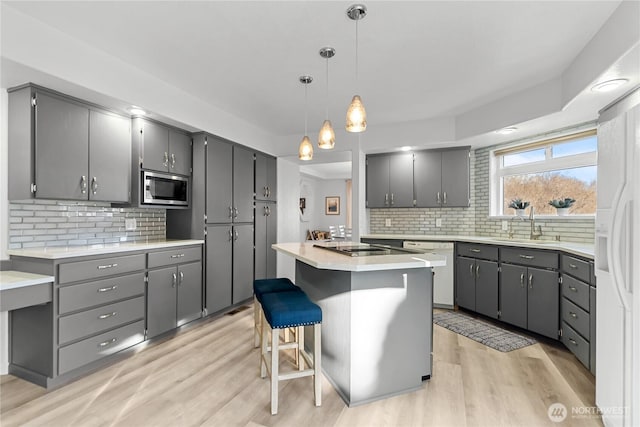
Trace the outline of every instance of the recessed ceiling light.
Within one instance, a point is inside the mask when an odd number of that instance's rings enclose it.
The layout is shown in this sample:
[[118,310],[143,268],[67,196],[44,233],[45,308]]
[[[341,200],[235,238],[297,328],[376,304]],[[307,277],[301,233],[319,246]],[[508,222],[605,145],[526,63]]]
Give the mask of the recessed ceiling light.
[[504,135],[510,134],[515,132],[519,129],[516,127],[507,127],[495,131],[496,133]]
[[625,78],[619,79],[614,79],[601,82],[591,87],[591,91],[596,92],[607,92],[611,91],[628,82],[629,80]]
[[146,115],[146,111],[143,110],[137,107],[133,107],[129,109],[129,112],[134,115]]
[[408,146],[403,146],[399,148],[401,149],[399,150],[404,151],[410,151],[412,147]]

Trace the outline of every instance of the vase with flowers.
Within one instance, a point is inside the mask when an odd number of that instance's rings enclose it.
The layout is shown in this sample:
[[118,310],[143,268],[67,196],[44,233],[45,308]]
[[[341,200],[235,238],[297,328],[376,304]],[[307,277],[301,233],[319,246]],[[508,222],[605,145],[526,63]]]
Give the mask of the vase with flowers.
[[554,199],[548,202],[550,203],[548,204],[556,208],[558,216],[566,216],[570,207],[574,204],[576,200],[572,198],[565,198],[561,199]]
[[526,216],[525,209],[531,204],[527,201],[523,201],[519,198],[514,198],[516,199],[512,199],[508,207],[514,209],[515,209],[516,213],[517,216],[521,216],[522,217]]

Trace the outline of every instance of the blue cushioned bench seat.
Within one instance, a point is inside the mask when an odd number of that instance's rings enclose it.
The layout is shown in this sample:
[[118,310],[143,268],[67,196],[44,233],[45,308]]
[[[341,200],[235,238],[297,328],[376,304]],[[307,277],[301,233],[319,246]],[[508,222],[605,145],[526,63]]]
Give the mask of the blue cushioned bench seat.
[[267,293],[277,292],[292,291],[300,291],[300,289],[292,283],[290,279],[286,278],[272,278],[270,279],[262,279],[254,280],[253,287],[255,297],[256,297],[260,303],[262,300],[262,296]]
[[322,312],[319,306],[312,302],[303,291],[290,291],[288,292],[279,292],[264,294],[262,298],[262,307],[266,319],[273,329],[278,328],[278,329],[316,324],[322,322]]

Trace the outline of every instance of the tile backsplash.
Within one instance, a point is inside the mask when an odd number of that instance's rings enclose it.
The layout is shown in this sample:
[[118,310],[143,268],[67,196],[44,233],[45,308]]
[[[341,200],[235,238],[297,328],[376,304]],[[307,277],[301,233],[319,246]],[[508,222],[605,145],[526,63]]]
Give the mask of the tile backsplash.
[[[470,168],[471,204],[469,208],[421,208],[369,209],[369,233],[374,234],[450,235],[471,235],[497,237],[507,237],[507,231],[502,231],[502,221],[510,219],[505,217],[489,217],[489,165],[490,147],[471,151]],[[541,225],[543,234],[541,240],[556,240],[585,243],[593,243],[595,235],[595,217],[544,217],[536,218],[536,225]],[[525,221],[513,220],[514,238],[529,238],[530,224],[527,217]],[[441,219],[441,227],[436,227],[436,219]],[[390,219],[392,226],[386,226],[385,219]]]
[[[34,200],[9,203],[9,249],[100,244],[164,239],[166,235],[166,211],[162,209],[136,208],[115,208],[105,202],[86,202]],[[136,230],[125,230],[125,220],[136,218]]]

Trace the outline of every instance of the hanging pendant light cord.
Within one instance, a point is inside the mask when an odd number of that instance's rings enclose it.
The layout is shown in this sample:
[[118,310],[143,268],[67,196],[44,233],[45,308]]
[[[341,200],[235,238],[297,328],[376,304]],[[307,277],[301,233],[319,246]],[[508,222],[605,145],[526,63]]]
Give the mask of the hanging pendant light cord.
[[356,20],[356,46],[355,53],[356,61],[355,65],[356,79],[356,92],[359,93],[359,83],[358,62],[358,21],[360,20]]
[[305,83],[305,136],[307,136],[307,132],[308,112],[308,108],[307,91],[307,87],[308,83]]
[[326,97],[326,118],[328,121],[329,117],[329,59],[327,56],[326,61],[326,72],[327,78]]

